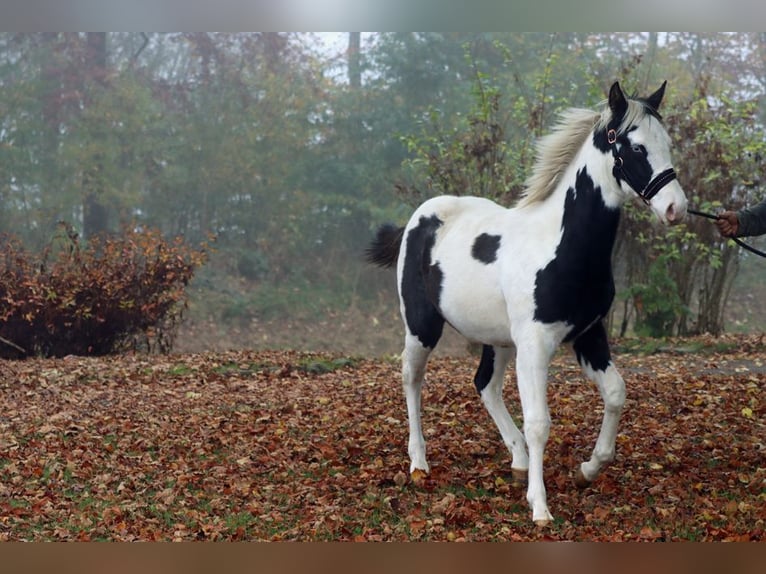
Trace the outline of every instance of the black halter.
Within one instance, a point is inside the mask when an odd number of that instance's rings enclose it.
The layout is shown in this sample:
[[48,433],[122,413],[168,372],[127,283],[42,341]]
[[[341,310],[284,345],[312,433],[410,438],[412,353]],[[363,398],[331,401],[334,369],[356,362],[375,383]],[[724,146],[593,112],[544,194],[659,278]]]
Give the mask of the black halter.
[[617,179],[623,178],[647,205],[650,201],[663,187],[676,178],[676,174],[673,168],[668,168],[649,181],[647,185],[642,188],[630,171],[624,169],[624,162],[616,146],[617,136],[615,129],[609,129],[607,133],[607,140],[611,147],[614,161],[613,173]]

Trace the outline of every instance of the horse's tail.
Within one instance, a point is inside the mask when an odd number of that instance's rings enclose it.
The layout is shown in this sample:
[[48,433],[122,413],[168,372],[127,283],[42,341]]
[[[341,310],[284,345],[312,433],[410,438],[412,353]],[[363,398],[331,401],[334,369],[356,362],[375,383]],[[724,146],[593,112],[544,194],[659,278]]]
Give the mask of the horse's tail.
[[385,268],[391,267],[396,263],[399,253],[404,233],[404,227],[398,227],[392,224],[383,224],[378,230],[375,237],[366,250],[365,257],[368,262]]

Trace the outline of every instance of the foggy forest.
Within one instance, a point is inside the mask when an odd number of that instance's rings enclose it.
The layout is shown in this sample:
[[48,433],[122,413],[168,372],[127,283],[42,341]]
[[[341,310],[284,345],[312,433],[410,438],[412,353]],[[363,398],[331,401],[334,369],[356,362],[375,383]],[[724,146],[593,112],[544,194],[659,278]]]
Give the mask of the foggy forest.
[[[672,137],[675,166],[692,206],[710,211],[748,206],[762,198],[766,72],[766,34],[754,33],[351,33],[56,33],[0,34],[0,228],[32,254],[51,249],[67,233],[83,244],[100,235],[152,229],[166,239],[207,246],[205,263],[198,266],[184,295],[187,301],[174,346],[180,350],[243,348],[303,348],[374,354],[398,352],[401,333],[393,275],[364,264],[362,251],[378,225],[388,220],[402,225],[419,201],[438,194],[481,195],[511,207],[517,199],[534,158],[534,145],[566,106],[595,107],[617,79],[629,94],[669,81],[662,115]],[[709,221],[693,219],[668,232],[656,226],[635,203],[625,209],[614,257],[618,286],[608,331],[615,336],[663,336],[752,331],[763,323],[759,301],[763,264],[718,235]]]

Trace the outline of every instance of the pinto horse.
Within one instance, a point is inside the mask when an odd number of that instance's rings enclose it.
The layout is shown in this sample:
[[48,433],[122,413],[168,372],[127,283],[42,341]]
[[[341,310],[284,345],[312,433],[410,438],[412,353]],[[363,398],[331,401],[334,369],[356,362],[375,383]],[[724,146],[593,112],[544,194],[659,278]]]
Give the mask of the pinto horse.
[[[507,209],[485,198],[442,196],[429,199],[418,207],[405,227],[382,225],[367,250],[367,260],[382,267],[396,266],[401,315],[406,329],[401,373],[408,411],[410,472],[429,472],[421,423],[421,393],[428,357],[440,339],[445,321],[470,340],[484,345],[474,384],[512,456],[511,470],[516,477],[528,480],[527,497],[535,524],[546,525],[554,520],[548,508],[543,477],[543,457],[551,423],[546,393],[549,362],[560,343],[570,344],[585,376],[597,385],[604,403],[603,421],[591,458],[577,468],[575,483],[580,487],[588,486],[614,457],[618,423],[625,399],[625,385],[612,360],[604,323],[615,293],[611,259],[622,203],[635,194],[667,225],[679,222],[686,214],[687,200],[672,168],[669,137],[658,112],[667,83],[647,98],[627,97],[616,81],[600,111],[573,108],[563,112],[553,131],[538,142],[535,166],[517,206]],[[523,436],[512,419],[501,397],[504,374],[515,346],[516,375],[523,415]]]

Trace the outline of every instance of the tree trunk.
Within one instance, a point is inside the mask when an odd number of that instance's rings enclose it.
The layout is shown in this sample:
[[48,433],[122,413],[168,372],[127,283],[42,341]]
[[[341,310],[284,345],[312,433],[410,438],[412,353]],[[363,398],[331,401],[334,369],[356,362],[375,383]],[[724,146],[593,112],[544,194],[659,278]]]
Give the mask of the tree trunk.
[[[62,107],[60,69],[59,64],[55,56],[58,49],[59,33],[47,32],[41,35],[45,53],[45,62],[41,71],[42,83],[42,115],[44,136],[41,145],[41,165],[46,166],[41,175],[43,194],[46,202],[51,201],[60,193],[59,155],[59,147],[61,140]],[[49,218],[45,220],[44,226],[54,229],[57,221],[63,216],[58,209],[52,209]],[[33,228],[27,207],[27,231]]]
[[347,52],[348,62],[348,74],[349,84],[352,89],[357,89],[361,87],[361,66],[360,62],[361,48],[361,32],[349,32],[349,39]]
[[268,69],[273,73],[277,73],[283,68],[283,54],[287,47],[287,40],[285,36],[277,32],[262,32],[262,39],[264,46],[264,53]]
[[646,71],[644,79],[644,91],[649,94],[649,87],[650,89],[652,67],[655,61],[658,44],[658,32],[650,32],[648,40],[646,53],[644,59]]
[[700,290],[698,317],[698,332],[718,335],[723,332],[723,318],[725,305],[731,289],[731,285],[738,269],[738,256],[737,249],[727,246],[721,258],[721,266],[710,271],[709,278],[706,272]]
[[[103,166],[103,156],[97,152],[93,157],[92,165],[86,166],[82,175],[83,195],[83,233],[86,240],[108,231],[108,210],[104,201]],[[105,86],[107,63],[106,33],[102,32],[87,33],[85,63],[82,80],[83,86],[83,92],[86,96],[85,106],[89,105],[87,93],[95,86]]]

